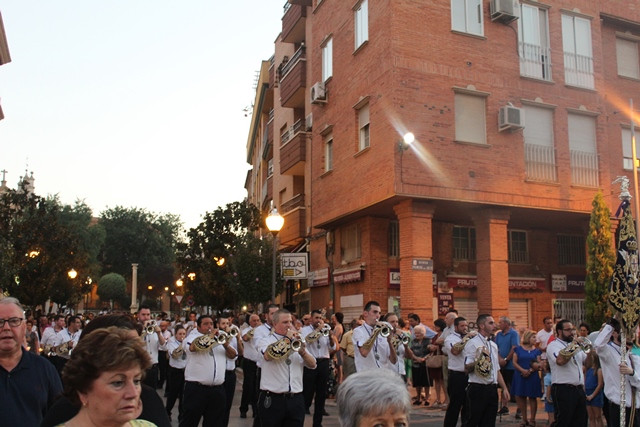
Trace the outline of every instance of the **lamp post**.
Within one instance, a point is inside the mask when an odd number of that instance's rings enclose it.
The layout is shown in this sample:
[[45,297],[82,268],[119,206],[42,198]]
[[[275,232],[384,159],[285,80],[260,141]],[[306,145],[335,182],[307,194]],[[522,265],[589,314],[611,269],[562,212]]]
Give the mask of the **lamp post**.
[[273,247],[272,270],[272,288],[271,299],[272,303],[275,303],[276,275],[276,264],[277,242],[277,235],[282,228],[284,224],[284,218],[280,215],[275,207],[274,207],[269,214],[266,219],[266,223],[268,230],[272,233],[273,237]]
[[136,263],[132,263],[132,286],[131,303],[130,310],[131,314],[132,314],[136,313],[138,309],[137,300],[137,274],[138,264]]

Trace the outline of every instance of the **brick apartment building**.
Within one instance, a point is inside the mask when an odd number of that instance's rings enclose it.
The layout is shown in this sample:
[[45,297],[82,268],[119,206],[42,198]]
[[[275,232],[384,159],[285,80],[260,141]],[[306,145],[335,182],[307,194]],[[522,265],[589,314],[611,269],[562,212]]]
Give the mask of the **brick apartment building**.
[[[632,176],[630,98],[640,91],[640,6],[636,0],[556,0],[552,2],[497,0],[458,0],[427,2],[403,0],[288,0],[272,58],[262,63],[247,149],[247,161],[253,165],[246,182],[249,198],[267,212],[272,201],[285,218],[285,227],[280,234],[281,251],[309,251],[309,279],[288,283],[281,299],[301,311],[326,306],[345,313],[345,322],[361,313],[364,301],[377,299],[385,309],[419,313],[428,322],[452,305],[472,321],[479,312],[512,316],[519,326],[540,327],[544,316],[556,313],[578,322],[583,319],[586,237],[593,196],[601,189],[612,212],[618,205],[619,186],[611,183],[620,175]],[[402,142],[407,131],[416,136],[410,147]]]

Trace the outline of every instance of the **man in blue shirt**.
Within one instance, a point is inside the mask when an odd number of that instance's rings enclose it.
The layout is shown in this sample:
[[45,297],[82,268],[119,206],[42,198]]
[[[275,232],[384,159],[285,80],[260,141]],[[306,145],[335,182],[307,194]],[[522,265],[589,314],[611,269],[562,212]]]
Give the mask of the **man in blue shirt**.
[[[499,330],[495,335],[494,340],[498,347],[500,364],[501,368],[500,370],[507,388],[510,389],[514,372],[514,368],[512,360],[515,349],[519,344],[519,334],[512,328],[510,319],[506,316],[501,316],[499,319]],[[502,406],[498,413],[502,414],[508,414],[507,402],[502,402]]]
[[62,391],[62,385],[57,372],[52,364],[44,358],[23,349],[26,327],[23,308],[16,298],[5,298],[0,301],[0,399],[7,410],[3,411],[2,424],[10,426],[38,426],[47,410]]

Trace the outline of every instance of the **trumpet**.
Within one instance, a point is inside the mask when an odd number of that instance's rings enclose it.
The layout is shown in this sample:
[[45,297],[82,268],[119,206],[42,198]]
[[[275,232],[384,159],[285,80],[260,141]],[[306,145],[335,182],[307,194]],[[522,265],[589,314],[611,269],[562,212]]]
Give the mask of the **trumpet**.
[[150,320],[145,324],[144,331],[146,334],[150,334],[154,333],[157,323],[155,320]]
[[402,334],[394,334],[392,337],[392,344],[397,350],[398,348],[401,343],[406,346],[409,344],[410,340],[409,336]]
[[321,332],[324,337],[328,337],[330,335],[331,331],[331,326],[327,324],[326,324],[322,327]]
[[477,335],[477,331],[472,331],[467,334],[463,337],[461,341],[453,345],[452,348],[456,349],[458,351],[462,351],[465,347],[469,340],[473,338]]
[[[220,330],[217,335],[213,337],[214,341],[218,344],[223,344],[229,341],[230,341],[231,337],[236,335],[232,335],[221,330]],[[237,336],[237,331],[236,334]]]
[[374,328],[370,338],[361,346],[366,349],[370,349],[373,345],[378,336],[379,335],[385,338],[389,337],[393,330],[393,326],[386,322],[377,322]]
[[255,329],[256,328],[253,328],[249,330],[245,335],[249,337],[249,339],[252,339],[254,337]]
[[232,325],[229,331],[229,334],[230,336],[236,338],[239,333],[240,332],[238,327],[234,325]]
[[303,338],[299,337],[294,337],[291,341],[290,347],[292,351],[296,352],[300,350],[305,341]]
[[580,350],[587,354],[592,350],[593,346],[590,340],[585,337],[577,337],[563,349],[558,353],[561,355],[568,358],[572,357]]

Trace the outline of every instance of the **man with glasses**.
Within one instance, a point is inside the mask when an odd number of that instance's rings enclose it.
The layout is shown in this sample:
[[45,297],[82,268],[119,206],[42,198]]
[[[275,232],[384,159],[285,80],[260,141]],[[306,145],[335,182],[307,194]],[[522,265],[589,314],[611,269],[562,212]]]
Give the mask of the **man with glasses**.
[[3,411],[2,424],[14,426],[22,425],[29,426],[35,426],[40,425],[42,418],[55,399],[62,391],[62,385],[59,377],[53,365],[44,359],[23,349],[22,345],[24,341],[26,330],[26,324],[24,320],[24,311],[18,300],[14,298],[5,298],[0,301],[0,399],[8,410]]
[[554,404],[555,426],[587,426],[586,398],[584,388],[583,364],[586,358],[586,353],[580,350],[570,355],[566,355],[566,348],[574,341],[575,329],[569,320],[563,319],[556,324],[557,338],[548,344],[546,352],[551,371],[552,378],[551,395]]

